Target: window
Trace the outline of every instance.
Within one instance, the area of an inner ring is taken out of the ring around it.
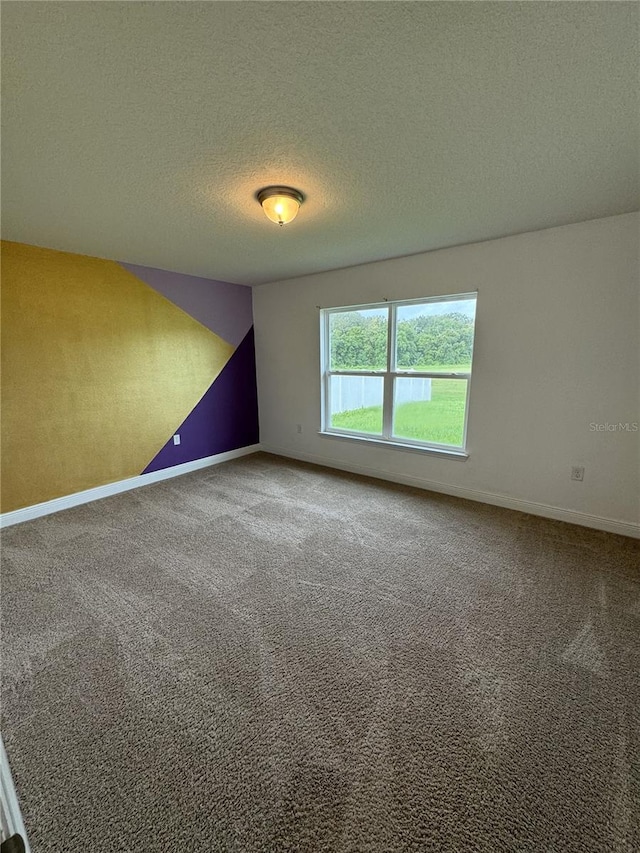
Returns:
[[[476,292],[458,295],[417,300],[325,309],[321,310],[322,374],[322,432],[326,433],[464,455],[475,324]]]

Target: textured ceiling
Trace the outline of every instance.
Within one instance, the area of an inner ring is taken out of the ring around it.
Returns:
[[[637,3],[295,2],[89,2],[4,2],[2,6],[3,136],[3,236],[8,239],[243,283],[256,283],[625,212],[639,207],[638,128],[638,7]],[[266,219],[252,195],[268,183],[292,184],[309,196],[295,222],[281,230]]]

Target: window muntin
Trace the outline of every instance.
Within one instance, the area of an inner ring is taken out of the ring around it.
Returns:
[[[432,448],[459,452],[465,450],[477,293],[469,293],[452,296],[321,310],[323,389],[323,431],[344,436],[370,438],[426,449]]]

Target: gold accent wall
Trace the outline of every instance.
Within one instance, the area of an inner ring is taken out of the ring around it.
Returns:
[[[232,354],[235,348],[115,262],[3,241],[1,256],[2,263],[1,508],[2,513],[140,474],[206,392]]]

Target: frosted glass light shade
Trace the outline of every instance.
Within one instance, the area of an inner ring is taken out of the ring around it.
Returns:
[[[293,220],[297,214],[299,209],[299,204],[296,200],[286,196],[277,195],[264,200],[262,204],[263,209],[267,217],[272,221],[278,224],[282,225]]]
[[[276,224],[283,225],[292,221],[296,216],[303,199],[302,193],[294,189],[286,187],[268,187],[257,193],[257,198],[263,209],[267,217]]]

